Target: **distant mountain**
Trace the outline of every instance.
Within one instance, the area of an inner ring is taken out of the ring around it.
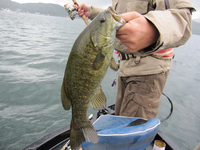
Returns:
[[[192,28],[193,35],[194,34],[200,35],[200,23],[195,21],[193,21]]]
[[[13,11],[17,11],[33,13],[38,13],[47,15],[56,16],[61,16],[63,17],[68,16],[67,12],[65,10],[63,5],[63,7],[59,5],[55,4],[37,3],[28,3],[22,4],[15,2],[14,2],[10,0],[0,0],[0,9],[2,8],[6,9],[7,8]],[[192,28],[193,34],[195,34],[200,35],[200,23],[196,21],[193,21],[193,25]]]
[[[5,9],[7,8],[13,11],[17,11],[33,13],[38,13],[47,15],[56,16],[64,16],[62,17],[68,16],[67,12],[65,10],[63,5],[63,7],[59,5],[55,4],[45,3],[28,3],[22,4],[15,2],[14,2],[10,0],[0,0],[0,8],[4,8]]]

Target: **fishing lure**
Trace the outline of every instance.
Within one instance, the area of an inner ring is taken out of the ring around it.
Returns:
[[[116,80],[118,72],[116,72],[115,77],[111,85],[114,89],[117,84],[117,80]]]

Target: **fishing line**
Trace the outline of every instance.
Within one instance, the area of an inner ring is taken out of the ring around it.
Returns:
[[[171,106],[170,112],[168,116],[162,120],[161,119],[161,123],[165,121],[172,115],[173,111],[173,104],[171,100],[168,96],[163,93],[161,94],[164,95],[168,100]]]

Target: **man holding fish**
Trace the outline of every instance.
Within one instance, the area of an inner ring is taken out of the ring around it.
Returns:
[[[191,35],[191,15],[194,10],[190,0],[113,0],[112,6],[105,10],[93,6],[89,7],[84,4],[77,6],[79,16],[84,15],[93,20],[81,33],[75,41],[69,56],[65,71],[61,92],[61,98],[64,109],[68,110],[72,107],[72,118],[70,128],[70,145],[73,150],[79,149],[81,143],[86,142],[98,143],[99,139],[95,129],[87,118],[87,110],[90,102],[93,109],[101,109],[106,107],[106,99],[100,85],[106,73],[108,66],[116,71],[118,67],[112,56],[114,49],[119,52],[120,63],[119,65],[118,91],[115,108],[115,115],[135,117],[140,117],[148,119],[156,117],[160,103],[160,97],[164,88],[171,65],[171,61],[173,56],[173,48],[182,45],[188,40]]]
[[[161,102],[160,97],[164,88],[171,65],[173,54],[173,47],[177,47],[186,43],[192,33],[191,25],[192,23],[192,13],[195,9],[189,0],[112,0],[112,6],[115,10],[127,23],[116,32],[116,38],[114,46],[115,50],[119,52],[120,63],[119,65],[118,92],[116,100],[115,113],[116,115],[136,117],[140,117],[148,119],[157,116],[159,106]],[[92,20],[95,16],[104,10],[93,6],[88,6],[84,4],[80,4],[77,8],[79,16],[84,15]]]

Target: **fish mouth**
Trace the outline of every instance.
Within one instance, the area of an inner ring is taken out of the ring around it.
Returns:
[[[125,24],[126,22],[121,16],[117,14],[115,10],[110,6],[109,9],[109,11],[116,22],[121,24]]]

